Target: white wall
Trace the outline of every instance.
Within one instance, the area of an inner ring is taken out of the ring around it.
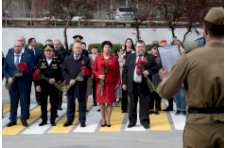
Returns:
[[[73,43],[73,36],[78,34],[83,36],[84,37],[83,41],[87,43],[87,45],[91,43],[100,43],[104,41],[104,40],[108,40],[115,44],[115,43],[119,43],[122,44],[125,42],[126,38],[130,38],[134,41],[136,41],[135,36],[135,30],[133,29],[127,28],[117,28],[119,29],[111,28],[103,28],[105,29],[100,28],[94,29],[88,28],[80,28],[76,29],[72,28],[68,28],[67,33],[68,41],[69,45]],[[56,40],[57,39],[61,40],[63,44],[64,42],[63,28],[2,28],[2,49],[5,56],[7,53],[9,48],[13,47],[14,42],[16,41],[18,36],[24,36],[26,39],[26,43],[29,38],[33,37],[37,40],[36,41],[41,43],[44,44],[45,40],[48,39]],[[169,44],[172,40],[172,35],[171,30],[167,29],[156,29],[155,31],[152,29],[141,29],[141,36],[142,40],[144,40],[146,44],[151,44],[152,40],[156,40],[160,41],[162,39],[166,39]],[[186,29],[176,29],[175,31],[175,35],[176,35],[178,39],[183,40],[183,36],[186,31]]]

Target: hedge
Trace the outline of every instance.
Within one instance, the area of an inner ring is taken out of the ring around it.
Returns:
[[[44,45],[41,43],[37,43],[36,47],[35,48],[42,50],[43,50]],[[29,45],[30,44],[25,44],[25,47],[28,47]]]

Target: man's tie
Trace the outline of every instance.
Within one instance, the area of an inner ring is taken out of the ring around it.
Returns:
[[[78,61],[78,56],[75,56],[75,60]]]
[[[16,62],[15,64],[16,68],[19,62],[19,56],[21,55],[16,55]]]
[[[137,66],[136,71],[136,73],[139,77],[141,74],[141,68]],[[139,55],[139,57],[138,61],[141,61],[142,59],[142,55]]]

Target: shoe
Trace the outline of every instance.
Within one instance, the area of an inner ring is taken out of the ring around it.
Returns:
[[[16,122],[9,122],[7,125],[7,127],[10,127],[14,125],[18,125],[17,124]]]
[[[51,121],[51,125],[53,126],[57,126],[56,125],[55,121]]]
[[[85,123],[81,123],[81,127],[86,127],[86,124]]]
[[[72,125],[72,122],[67,122],[62,126],[66,127]]]
[[[76,111],[79,112],[79,109]]]
[[[181,111],[181,114],[185,116],[187,115],[186,111]]]
[[[167,107],[167,108],[162,111],[173,111],[173,108],[171,107]]]
[[[26,121],[25,121],[23,123],[22,121],[22,125],[25,127],[28,127],[28,125]]]
[[[41,126],[48,124],[46,123],[48,122],[43,122],[43,121],[38,125]]]
[[[107,127],[111,127],[111,124],[107,125],[109,124],[106,124]]]
[[[100,109],[96,110],[99,112],[100,112]]]
[[[132,124],[130,124],[126,127],[131,128],[135,126],[136,125]]]
[[[106,121],[105,124],[101,124],[101,127],[105,127],[106,125]]]
[[[126,113],[128,112],[123,110],[122,113]]]
[[[42,115],[39,117],[42,118]]]
[[[144,125],[142,126],[146,129],[149,129],[151,127],[148,125]]]
[[[176,115],[178,115],[182,112],[179,110],[177,110],[175,114]]]
[[[59,104],[58,106],[58,110],[62,110],[61,106]]]
[[[56,115],[56,118],[59,117],[57,113]]]
[[[149,113],[149,114],[153,114],[154,112],[154,110],[150,110]]]
[[[96,104],[95,102],[93,106],[97,106],[97,102]]]
[[[86,112],[89,112],[87,109]]]
[[[39,107],[41,104],[39,101],[38,103]]]
[[[155,110],[155,115],[159,115],[159,114],[158,110]]]

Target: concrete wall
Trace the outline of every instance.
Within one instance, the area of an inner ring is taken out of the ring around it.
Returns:
[[[113,43],[118,43],[123,44],[127,38],[130,38],[134,40],[132,41],[136,41],[135,36],[135,30],[129,28],[125,29],[118,28],[120,29],[111,28],[99,29],[92,29],[80,28],[76,29],[70,28],[67,30],[67,34],[68,40],[69,45],[73,43],[73,36],[78,34],[83,36],[84,37],[83,41],[87,43],[87,45],[91,43],[100,43],[104,41],[104,40],[108,40],[112,42]],[[56,40],[57,39],[61,40],[64,44],[63,28],[2,28],[2,49],[5,55],[7,54],[9,48],[13,47],[14,42],[16,41],[18,36],[24,36],[26,39],[26,43],[28,39],[32,37],[36,38],[36,41],[44,44],[45,40],[48,39]],[[162,39],[166,39],[169,44],[172,40],[171,30],[167,29],[158,29],[154,31],[155,30],[149,29],[140,29],[141,31],[141,37],[145,42],[147,44],[151,44],[152,40],[156,40],[160,41]],[[176,29],[175,32],[176,36],[181,40],[183,39],[183,36],[186,31],[186,29]]]

